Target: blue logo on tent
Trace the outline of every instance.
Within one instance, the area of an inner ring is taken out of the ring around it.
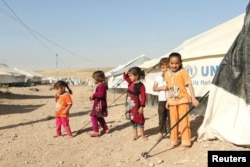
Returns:
[[[198,71],[196,66],[192,66],[189,65],[185,66],[185,68],[189,74],[191,78],[191,79],[195,77],[197,75],[197,71]]]

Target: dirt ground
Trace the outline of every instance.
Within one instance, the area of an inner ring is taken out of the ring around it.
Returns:
[[[192,147],[182,152],[177,148],[168,150],[170,138],[166,137],[151,150],[151,148],[155,145],[158,131],[158,120],[157,109],[154,107],[145,107],[145,114],[146,120],[145,127],[145,131],[148,136],[149,141],[143,141],[140,137],[137,141],[132,141],[132,129],[129,122],[125,119],[124,112],[124,108],[125,95],[116,93],[108,92],[109,115],[106,119],[111,132],[96,138],[92,138],[86,133],[91,130],[91,126],[89,114],[92,104],[88,99],[93,89],[88,86],[70,86],[74,92],[72,96],[74,104],[71,109],[70,120],[70,124],[74,137],[68,140],[64,137],[52,138],[55,133],[53,113],[54,115],[55,103],[53,96],[55,92],[50,84],[31,87],[18,87],[0,88],[0,166],[5,167],[68,167],[108,167],[131,166],[142,167],[146,166],[165,167],[165,166],[172,167],[203,167],[207,166],[207,154],[208,150],[246,150],[246,148],[236,146],[229,143],[221,142],[219,140],[200,142],[196,142],[197,132],[203,118],[197,115],[191,115],[191,125],[193,143]],[[146,159],[141,156],[141,152],[147,152],[150,150]]]

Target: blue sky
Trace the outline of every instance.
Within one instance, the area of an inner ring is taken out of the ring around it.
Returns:
[[[56,61],[57,59],[59,69],[95,67],[114,67],[127,62],[143,54],[151,58],[157,58],[172,50],[179,45],[185,40],[198,34],[208,30],[245,12],[248,4],[250,0],[208,0],[204,1],[200,0],[4,0],[0,0],[0,18],[1,22],[0,31],[0,62],[5,63],[12,67],[23,67],[35,70],[39,70],[52,69],[56,68]],[[17,16],[22,20],[17,20]]]

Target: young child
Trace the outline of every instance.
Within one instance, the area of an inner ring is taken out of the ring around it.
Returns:
[[[157,139],[157,141],[161,140],[163,136],[163,134],[167,132],[167,129],[170,129],[169,112],[169,110],[164,106],[166,106],[167,96],[167,87],[166,82],[164,76],[169,67],[169,62],[168,58],[162,58],[159,63],[159,67],[161,71],[161,73],[160,74],[156,76],[153,87],[153,91],[159,92],[158,93],[158,107],[159,125],[159,135]]]
[[[131,122],[133,129],[133,140],[135,140],[138,138],[138,134],[137,129],[138,127],[140,130],[141,136],[144,141],[146,141],[147,137],[145,136],[144,127],[145,119],[143,114],[145,105],[146,99],[145,87],[141,81],[145,78],[145,74],[143,70],[138,67],[133,67],[128,70],[128,72],[124,72],[123,78],[128,82],[126,110],[126,115],[130,115],[127,118],[131,120]]]
[[[56,119],[56,135],[53,137],[58,137],[62,135],[61,130],[61,128],[62,124],[64,128],[68,138],[71,138],[72,136],[71,127],[70,129],[69,122],[69,111],[72,105],[72,100],[70,94],[72,94],[72,90],[70,89],[68,85],[65,81],[59,80],[54,84],[54,88],[56,91],[55,99],[56,103],[56,109],[55,113]]]
[[[189,74],[186,70],[182,68],[182,62],[181,55],[178,53],[174,52],[169,55],[169,62],[170,70],[168,70],[165,74],[165,79],[167,83],[168,91],[168,100],[165,108],[169,108],[170,112],[170,119],[171,127],[176,124],[181,117],[188,112],[189,108],[189,104],[191,101],[194,106],[198,106],[200,102],[196,99],[194,91]],[[180,124],[173,129],[172,130],[170,136],[171,147],[174,147],[178,145],[178,132],[180,132],[181,137],[181,141],[180,150],[188,149],[191,145],[191,135],[189,117],[188,115],[179,123]],[[189,94],[186,88],[187,87],[189,91]]]
[[[104,117],[107,117],[108,113],[107,108],[107,87],[105,75],[103,71],[97,70],[99,71],[95,71],[92,75],[93,81],[94,79],[95,88],[94,93],[89,97],[91,101],[92,99],[93,101],[93,106],[92,111],[90,114],[92,126],[93,131],[88,132],[88,134],[92,137],[97,137],[100,135],[99,132],[98,121],[103,129],[103,133],[107,134],[108,132],[109,134],[109,130],[108,128],[105,120]]]

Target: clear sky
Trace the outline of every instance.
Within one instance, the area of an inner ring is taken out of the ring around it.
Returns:
[[[151,58],[157,58],[169,52],[179,45],[185,40],[233,18],[245,12],[248,4],[250,0],[0,0],[0,62],[5,63],[12,67],[23,67],[35,70],[52,69],[56,69],[56,61],[59,69],[95,67],[114,67],[127,62],[143,54]]]

